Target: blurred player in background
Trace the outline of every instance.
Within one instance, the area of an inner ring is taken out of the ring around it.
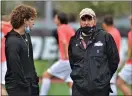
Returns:
[[[120,33],[116,27],[115,29],[113,17],[111,15],[107,15],[104,17],[103,24],[102,25],[105,31],[111,34],[114,39],[118,49],[119,54],[120,52],[120,47],[121,41],[121,37]],[[117,73],[115,73],[112,78],[110,82],[111,84],[111,86],[113,93],[110,93],[110,95],[117,95],[117,90],[116,83]]]
[[[12,27],[10,23],[10,17],[7,15],[3,15],[2,17],[2,21],[0,27],[1,25],[1,43],[0,41],[1,45],[0,49],[1,51],[1,58],[0,65],[1,63],[0,67],[0,71],[1,83],[1,88],[2,90],[1,89],[2,93],[1,91],[2,95],[7,95],[5,88],[5,76],[7,69],[6,63],[5,50],[5,40],[4,36],[10,31]]]
[[[70,39],[75,33],[73,28],[72,27],[68,25],[68,21],[67,16],[65,13],[59,13],[55,16],[54,20],[57,26],[58,26],[57,30],[58,34],[59,45],[60,59],[56,62],[43,74],[42,85],[40,92],[40,95],[47,95],[51,84],[51,78],[54,76],[59,78],[65,81],[65,83],[66,81],[70,89],[70,93],[71,95],[72,80],[70,76],[71,70],[69,62],[68,53],[68,47]]]
[[[126,96],[130,95],[128,96],[132,95],[131,90],[132,89],[128,88],[127,84],[131,85],[132,83],[132,17],[130,17],[130,19],[131,25],[130,23],[131,26],[130,27],[131,29],[129,33],[128,34],[128,61],[127,59],[126,63],[121,71],[119,72],[117,80],[117,84],[118,86],[125,96],[128,95]]]

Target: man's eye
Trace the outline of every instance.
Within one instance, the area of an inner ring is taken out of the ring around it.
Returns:
[[[83,20],[81,21],[86,21],[86,18],[82,18],[84,17],[80,18]]]
[[[92,18],[88,18],[88,20],[92,20]]]
[[[85,20],[91,21],[93,19],[91,17],[87,18],[83,18],[82,16],[81,20],[83,21],[87,21]]]

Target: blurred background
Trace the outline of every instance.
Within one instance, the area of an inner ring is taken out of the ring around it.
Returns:
[[[33,45],[34,57],[36,70],[38,75],[40,78],[40,88],[41,86],[41,77],[43,72],[47,70],[47,68],[51,66],[58,58],[59,57],[58,48],[57,37],[57,33],[56,29],[57,27],[53,21],[53,18],[57,12],[64,12],[68,14],[69,22],[70,25],[76,30],[80,27],[79,24],[79,14],[82,9],[87,7],[91,8],[95,11],[97,18],[97,26],[101,27],[101,25],[104,15],[111,14],[114,18],[114,24],[119,30],[122,37],[120,54],[121,60],[121,64],[123,65],[127,58],[127,35],[130,29],[130,22],[128,18],[132,13],[132,1],[84,1],[52,1],[48,0],[50,1],[1,1],[1,15],[9,15],[14,8],[16,6],[20,4],[24,4],[32,6],[36,8],[38,13],[37,18],[36,18],[34,27],[31,33],[31,37]],[[52,85],[50,90],[49,95],[67,95],[69,94],[67,85],[62,81],[57,79],[53,79],[52,81]],[[119,89],[118,92],[120,96],[122,94]]]

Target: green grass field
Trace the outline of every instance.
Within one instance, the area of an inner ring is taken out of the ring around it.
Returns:
[[[49,95],[69,95],[69,89],[66,83],[52,83],[51,86],[51,88],[49,92]],[[42,76],[42,73],[47,70],[47,68],[51,66],[52,64],[52,62],[51,61],[47,62],[49,61],[37,60],[35,61],[35,65],[38,76]],[[120,90],[118,90],[118,95],[121,96],[122,96],[122,94]],[[40,86],[41,88],[41,84],[39,84]]]

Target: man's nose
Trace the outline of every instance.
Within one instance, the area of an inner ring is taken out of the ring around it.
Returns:
[[[89,25],[89,21],[87,19],[85,22],[86,26]]]

